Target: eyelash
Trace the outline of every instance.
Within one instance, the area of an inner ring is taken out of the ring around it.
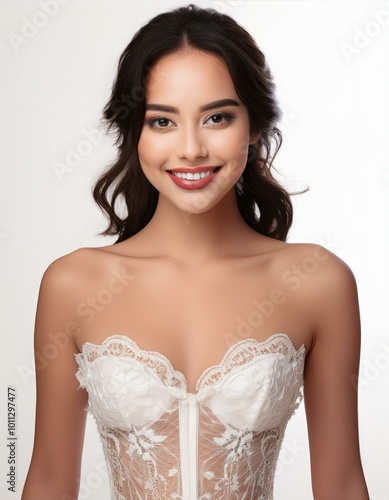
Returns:
[[[215,126],[227,124],[231,123],[234,119],[235,119],[236,115],[226,112],[218,112],[220,113],[215,113],[211,115],[211,116],[207,118],[206,122],[212,118],[215,117],[219,117],[219,116],[223,118],[223,122],[219,123],[216,123]],[[150,128],[159,129],[166,129],[169,127],[158,127],[154,125],[159,121],[164,120],[165,120],[170,123],[172,121],[164,117],[156,117],[146,121],[146,126],[147,124]]]

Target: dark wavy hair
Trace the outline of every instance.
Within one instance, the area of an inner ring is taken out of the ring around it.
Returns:
[[[275,97],[275,86],[264,56],[249,33],[230,17],[211,9],[203,9],[191,4],[156,16],[136,33],[120,57],[111,96],[103,111],[103,116],[108,134],[112,129],[115,133],[118,152],[116,161],[98,179],[92,191],[94,199],[109,219],[109,226],[100,235],[118,235],[117,243],[130,237],[145,227],[155,212],[159,194],[143,173],[136,150],[144,122],[147,78],[151,69],[160,58],[189,47],[219,56],[224,60],[229,70],[237,94],[248,110],[251,131],[260,133],[259,141],[249,147],[247,163],[241,178],[234,187],[239,211],[246,223],[257,232],[285,242],[293,217],[293,209],[289,194],[276,180],[272,173],[272,163],[282,143],[281,131],[275,126],[282,115]],[[127,212],[126,217],[120,217],[115,209],[115,203],[124,199]]]

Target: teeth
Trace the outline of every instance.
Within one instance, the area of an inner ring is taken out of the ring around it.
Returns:
[[[211,170],[202,172],[192,173],[170,172],[174,175],[182,179],[189,180],[198,180],[207,177],[213,173],[216,169],[216,168]]]

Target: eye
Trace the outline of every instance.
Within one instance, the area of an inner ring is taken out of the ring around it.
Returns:
[[[170,124],[174,123],[172,121],[166,118],[162,117],[157,117],[146,121],[146,123],[147,125],[152,128],[162,129],[163,128],[167,128]]]
[[[227,124],[231,122],[232,122],[235,117],[233,114],[224,112],[219,112],[221,113],[215,113],[208,118],[205,123],[209,122],[214,125],[218,125]]]

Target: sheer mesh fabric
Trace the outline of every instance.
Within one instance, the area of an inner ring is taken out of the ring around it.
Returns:
[[[79,367],[76,376],[81,386],[88,391],[88,411],[95,417],[108,468],[112,500],[145,499],[186,499],[183,494],[182,471],[186,457],[180,445],[180,425],[183,432],[180,416],[180,402],[194,398],[198,409],[197,429],[197,474],[197,497],[202,500],[209,499],[215,500],[272,499],[275,467],[287,422],[300,404],[303,394],[304,345],[296,350],[287,334],[275,334],[264,342],[248,339],[242,340],[230,347],[220,364],[207,369],[198,380],[195,394],[188,393],[186,379],[181,372],[175,371],[168,359],[159,353],[142,350],[131,338],[121,335],[111,335],[100,345],[85,342],[81,353],[75,355]]]

